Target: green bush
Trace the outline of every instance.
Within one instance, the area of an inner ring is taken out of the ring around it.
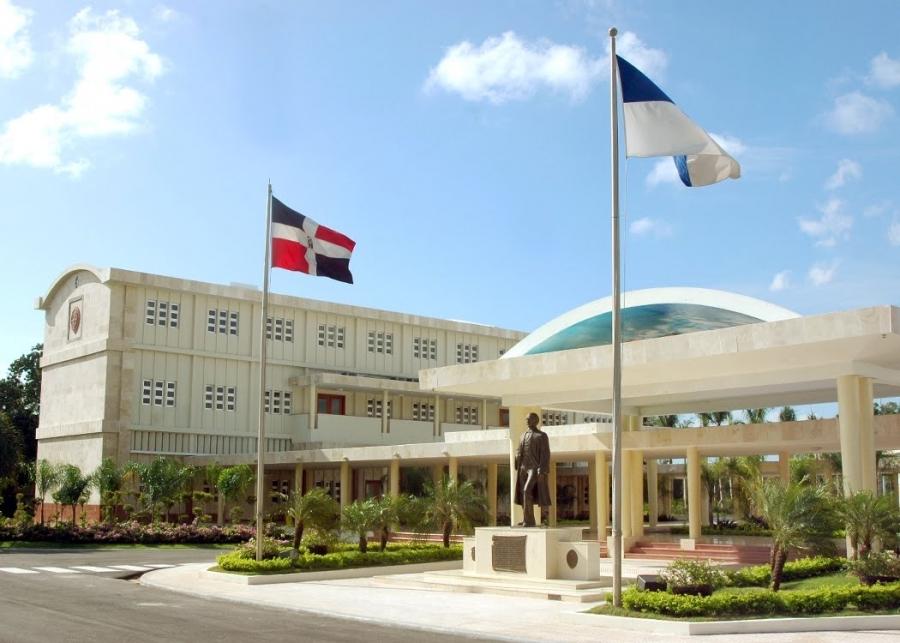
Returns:
[[[259,561],[252,557],[247,558],[241,550],[238,550],[230,553],[221,555],[217,558],[217,562],[220,568],[227,571],[264,573],[279,572],[287,571],[291,569],[291,560],[288,558],[272,558]]]
[[[870,582],[870,579],[879,578],[885,578],[900,579],[900,559],[892,553],[888,552],[880,552],[878,553],[873,553],[854,561],[848,561],[847,565],[852,572],[864,583]]]
[[[753,615],[757,616],[780,615],[806,615],[839,612],[849,607],[855,607],[862,611],[892,610],[900,608],[900,582],[891,584],[853,587],[773,592],[766,590],[752,591],[741,593],[719,592],[709,597],[686,595],[676,595],[664,592],[643,592],[631,587],[622,593],[622,606],[632,611],[677,617],[705,617]]]
[[[800,559],[785,564],[782,579],[786,581],[798,580],[825,575],[840,571],[846,568],[847,561],[842,558],[836,558],[819,556]],[[725,572],[728,584],[737,587],[765,587],[771,582],[771,571],[769,565],[758,565],[735,570],[729,570]]]
[[[667,582],[669,589],[700,586],[708,586],[712,588],[720,587],[725,584],[726,578],[723,572],[717,568],[711,566],[708,561],[684,559],[675,559],[659,575]]]

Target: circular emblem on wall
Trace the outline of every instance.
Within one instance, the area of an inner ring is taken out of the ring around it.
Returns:
[[[577,566],[579,559],[578,553],[574,549],[570,549],[566,556],[566,561],[570,569],[574,569]]]
[[[74,306],[70,313],[70,317],[69,322],[71,331],[73,334],[77,334],[80,328],[81,320],[81,314],[79,306]]]

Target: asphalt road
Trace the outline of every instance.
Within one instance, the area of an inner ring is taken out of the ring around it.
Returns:
[[[111,550],[68,549],[64,550],[0,550],[0,642],[7,643],[59,641],[101,643],[177,641],[259,641],[408,642],[439,643],[472,640],[466,638],[420,631],[378,626],[366,623],[202,599],[145,587],[126,579],[142,574],[141,570],[125,569],[196,562],[213,561],[218,551],[209,549],[146,549]]]

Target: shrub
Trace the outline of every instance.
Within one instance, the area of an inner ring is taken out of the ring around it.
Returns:
[[[672,562],[659,574],[667,583],[669,591],[686,588],[703,587],[716,588],[725,584],[726,578],[722,571],[710,565],[708,561],[681,559],[677,559]]]
[[[847,565],[852,572],[859,578],[862,583],[869,585],[877,579],[900,579],[900,559],[891,553],[887,552],[882,552],[878,553],[872,553],[857,560],[848,561]]]
[[[210,526],[199,526],[187,524],[173,525],[162,523],[146,525],[134,521],[115,524],[96,524],[84,527],[74,526],[70,523],[50,525],[32,524],[24,526],[10,526],[0,527],[0,540],[46,542],[52,542],[68,544],[86,543],[99,544],[113,543],[132,544],[169,544],[173,543],[192,544],[236,543],[243,542],[253,537],[255,532],[252,527],[239,525],[226,527]]]
[[[242,552],[240,550],[222,555],[217,558],[218,566],[227,571],[248,572],[271,572],[286,571],[291,569],[291,559],[279,557],[266,559],[257,562],[253,557],[247,558],[243,556]]]
[[[783,579],[787,581],[796,580],[820,576],[840,571],[846,567],[847,560],[840,558],[817,556],[786,563],[783,572]],[[725,572],[729,584],[738,587],[763,587],[768,585],[771,580],[771,571],[769,565],[758,565],[735,570],[729,570]]]
[[[268,538],[263,536],[263,559],[265,560],[278,557],[285,544],[278,541],[272,538]],[[255,559],[256,555],[256,538],[252,538],[240,546],[236,551],[241,557],[246,559],[250,558]]]

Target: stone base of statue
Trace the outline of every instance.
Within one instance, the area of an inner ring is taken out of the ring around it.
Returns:
[[[464,538],[464,555],[463,570],[465,575],[490,576],[509,578],[514,575],[536,580],[562,579],[567,580],[600,580],[600,543],[582,540],[582,527],[549,528],[537,527],[484,527],[475,529],[475,536]]]

